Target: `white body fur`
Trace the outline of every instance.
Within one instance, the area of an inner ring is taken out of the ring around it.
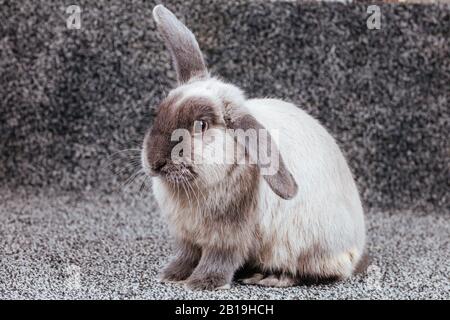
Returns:
[[[363,211],[358,192],[351,173],[343,156],[334,140],[319,122],[302,110],[289,103],[273,99],[255,99],[247,101],[246,106],[252,115],[269,130],[278,129],[280,134],[278,146],[287,166],[298,183],[299,189],[297,194],[292,200],[286,201],[275,196],[265,181],[261,181],[259,205],[259,214],[261,221],[262,240],[272,247],[272,253],[261,258],[262,265],[269,269],[288,270],[294,273],[307,274],[339,275],[345,278],[350,276],[364,249],[365,241],[365,231]]]

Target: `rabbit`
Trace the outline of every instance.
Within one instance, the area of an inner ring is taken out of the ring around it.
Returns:
[[[363,254],[365,246],[365,227],[363,209],[356,185],[347,163],[334,139],[318,121],[293,104],[275,99],[247,99],[241,89],[209,74],[195,35],[163,5],[157,5],[152,13],[160,34],[170,54],[176,71],[178,86],[169,92],[157,109],[153,125],[144,136],[141,155],[142,169],[151,177],[154,195],[174,239],[175,254],[158,276],[160,281],[180,283],[190,290],[208,290],[229,289],[235,279],[243,284],[282,287],[300,285],[309,281],[315,283],[348,279],[355,270]],[[238,140],[231,132],[252,130],[267,132],[266,139],[258,138],[256,144]],[[221,150],[232,158],[246,161],[207,161],[211,155],[204,150]],[[179,138],[174,141],[173,133],[178,130],[187,131],[192,139],[179,150]],[[271,147],[270,163],[257,158],[262,145]],[[201,147],[190,149],[185,147],[201,141]],[[192,155],[199,157],[202,161],[192,161]],[[205,141],[209,133],[215,138]],[[276,170],[266,169],[273,163]]]

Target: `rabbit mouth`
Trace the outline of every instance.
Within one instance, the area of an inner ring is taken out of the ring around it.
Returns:
[[[197,175],[193,170],[192,168],[185,165],[168,165],[162,170],[161,174],[162,176],[168,183],[173,184],[186,184],[193,180],[197,177]]]

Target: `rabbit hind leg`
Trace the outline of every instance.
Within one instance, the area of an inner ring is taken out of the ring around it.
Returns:
[[[347,252],[343,252],[343,253],[331,256],[322,256],[318,255],[316,256],[302,257],[299,262],[299,271],[298,278],[299,284],[305,285],[328,284],[344,280],[350,277],[353,272],[360,256],[360,254],[354,250],[350,250]]]

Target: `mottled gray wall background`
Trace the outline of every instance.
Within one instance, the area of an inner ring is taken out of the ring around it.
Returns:
[[[367,30],[367,4],[307,4],[287,2],[189,0],[185,1],[164,1],[195,33],[212,72],[242,87],[250,97],[271,96],[293,101],[319,119],[338,140],[350,163],[367,206],[397,209],[448,208],[449,173],[450,33],[450,7],[446,5],[381,5],[382,17],[380,30]],[[151,125],[153,108],[176,80],[168,55],[156,32],[151,16],[154,1],[0,1],[0,181],[11,186],[48,187],[60,190],[87,189],[114,192],[119,181],[105,165],[113,152],[138,145],[143,133]],[[67,30],[65,8],[70,4],[79,4],[82,9],[80,30]]]

